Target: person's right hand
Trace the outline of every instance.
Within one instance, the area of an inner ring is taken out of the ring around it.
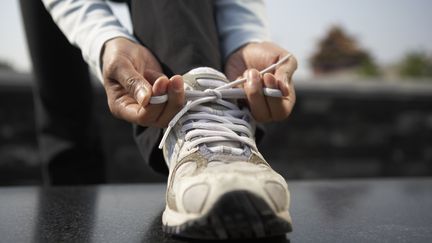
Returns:
[[[170,121],[183,106],[184,102],[184,90],[182,77],[178,75],[174,76],[170,79],[163,75],[161,67],[157,60],[149,50],[143,46],[124,38],[119,37],[110,40],[105,43],[101,56],[102,64],[102,71],[104,82],[104,87],[106,91],[110,110],[113,115],[123,120],[143,126],[166,127]],[[162,104],[148,104],[152,95],[156,96],[168,94],[168,101]]]

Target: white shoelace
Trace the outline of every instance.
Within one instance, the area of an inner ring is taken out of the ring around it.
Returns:
[[[250,114],[246,108],[241,109],[236,105],[223,99],[240,99],[246,97],[243,89],[234,87],[245,82],[247,78],[243,78],[228,83],[213,89],[206,89],[205,91],[189,90],[185,90],[185,94],[187,102],[183,108],[173,118],[170,122],[160,142],[159,147],[161,150],[172,129],[180,120],[183,125],[182,128],[186,133],[185,140],[190,141],[189,145],[189,149],[202,144],[227,141],[233,141],[248,146],[257,152],[257,149],[253,137],[251,125],[244,119]],[[290,54],[275,63],[259,72],[262,75],[272,70],[289,59],[292,55]],[[281,91],[277,89],[263,88],[264,95],[275,97],[282,97]],[[151,104],[158,104],[166,102],[168,98],[166,94],[162,96],[153,96],[150,101]],[[213,109],[208,106],[204,106],[201,104],[212,102],[227,108],[226,110]],[[231,148],[232,152],[239,152],[244,150],[237,148]],[[186,114],[189,111],[195,112]],[[191,120],[195,122],[186,122]]]

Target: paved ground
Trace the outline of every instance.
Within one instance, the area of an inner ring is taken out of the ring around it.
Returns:
[[[119,185],[88,187],[62,187],[45,189],[37,187],[0,187],[0,242],[151,242],[191,242],[172,238],[162,233],[160,216],[164,206],[164,196],[165,184],[144,184],[142,185]],[[429,210],[432,203],[432,178],[418,178],[414,179],[308,181],[295,181],[289,182],[292,199],[291,213],[293,218],[294,231],[286,236],[273,239],[266,239],[259,242],[432,242],[432,215]]]

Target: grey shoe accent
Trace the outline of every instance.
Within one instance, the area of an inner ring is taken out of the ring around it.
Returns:
[[[228,81],[227,79],[214,74],[191,74],[187,73],[182,76],[185,83],[191,87],[194,89],[192,90],[198,90],[203,91],[207,89],[207,87],[204,87],[200,85],[197,81],[197,79],[209,79],[218,80],[223,82],[228,83]]]
[[[265,190],[278,212],[285,210],[288,210],[288,204],[286,196],[285,196],[287,192],[286,191],[282,185],[276,182],[270,181],[265,183],[265,187],[264,185]]]
[[[283,234],[291,230],[291,219],[288,211],[289,203],[289,193],[287,185],[284,179],[272,169],[259,152],[254,139],[255,124],[249,112],[244,108],[240,109],[236,100],[225,99],[220,93],[210,97],[197,96],[188,101],[189,108],[178,114],[171,130],[167,129],[166,136],[162,143],[165,157],[170,168],[166,198],[167,205],[163,215],[164,231],[180,236],[203,239],[230,239],[273,236]],[[191,93],[198,90],[211,94],[213,88],[220,87],[229,82],[223,75],[215,70],[200,68],[189,74],[183,75],[186,88]]]

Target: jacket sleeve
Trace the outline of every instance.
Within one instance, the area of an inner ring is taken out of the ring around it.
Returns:
[[[261,0],[215,0],[216,18],[223,56],[226,58],[233,52],[245,44],[252,42],[262,42],[270,39],[267,26],[268,25],[265,10],[265,3]]]
[[[44,5],[51,15],[54,21],[66,36],[70,43],[80,48],[84,59],[89,65],[92,72],[102,81],[101,62],[100,64],[101,53],[104,43],[109,40],[116,37],[123,37],[136,42],[135,38],[131,35],[125,27],[123,27],[110,8],[107,3],[101,0],[43,0]]]

